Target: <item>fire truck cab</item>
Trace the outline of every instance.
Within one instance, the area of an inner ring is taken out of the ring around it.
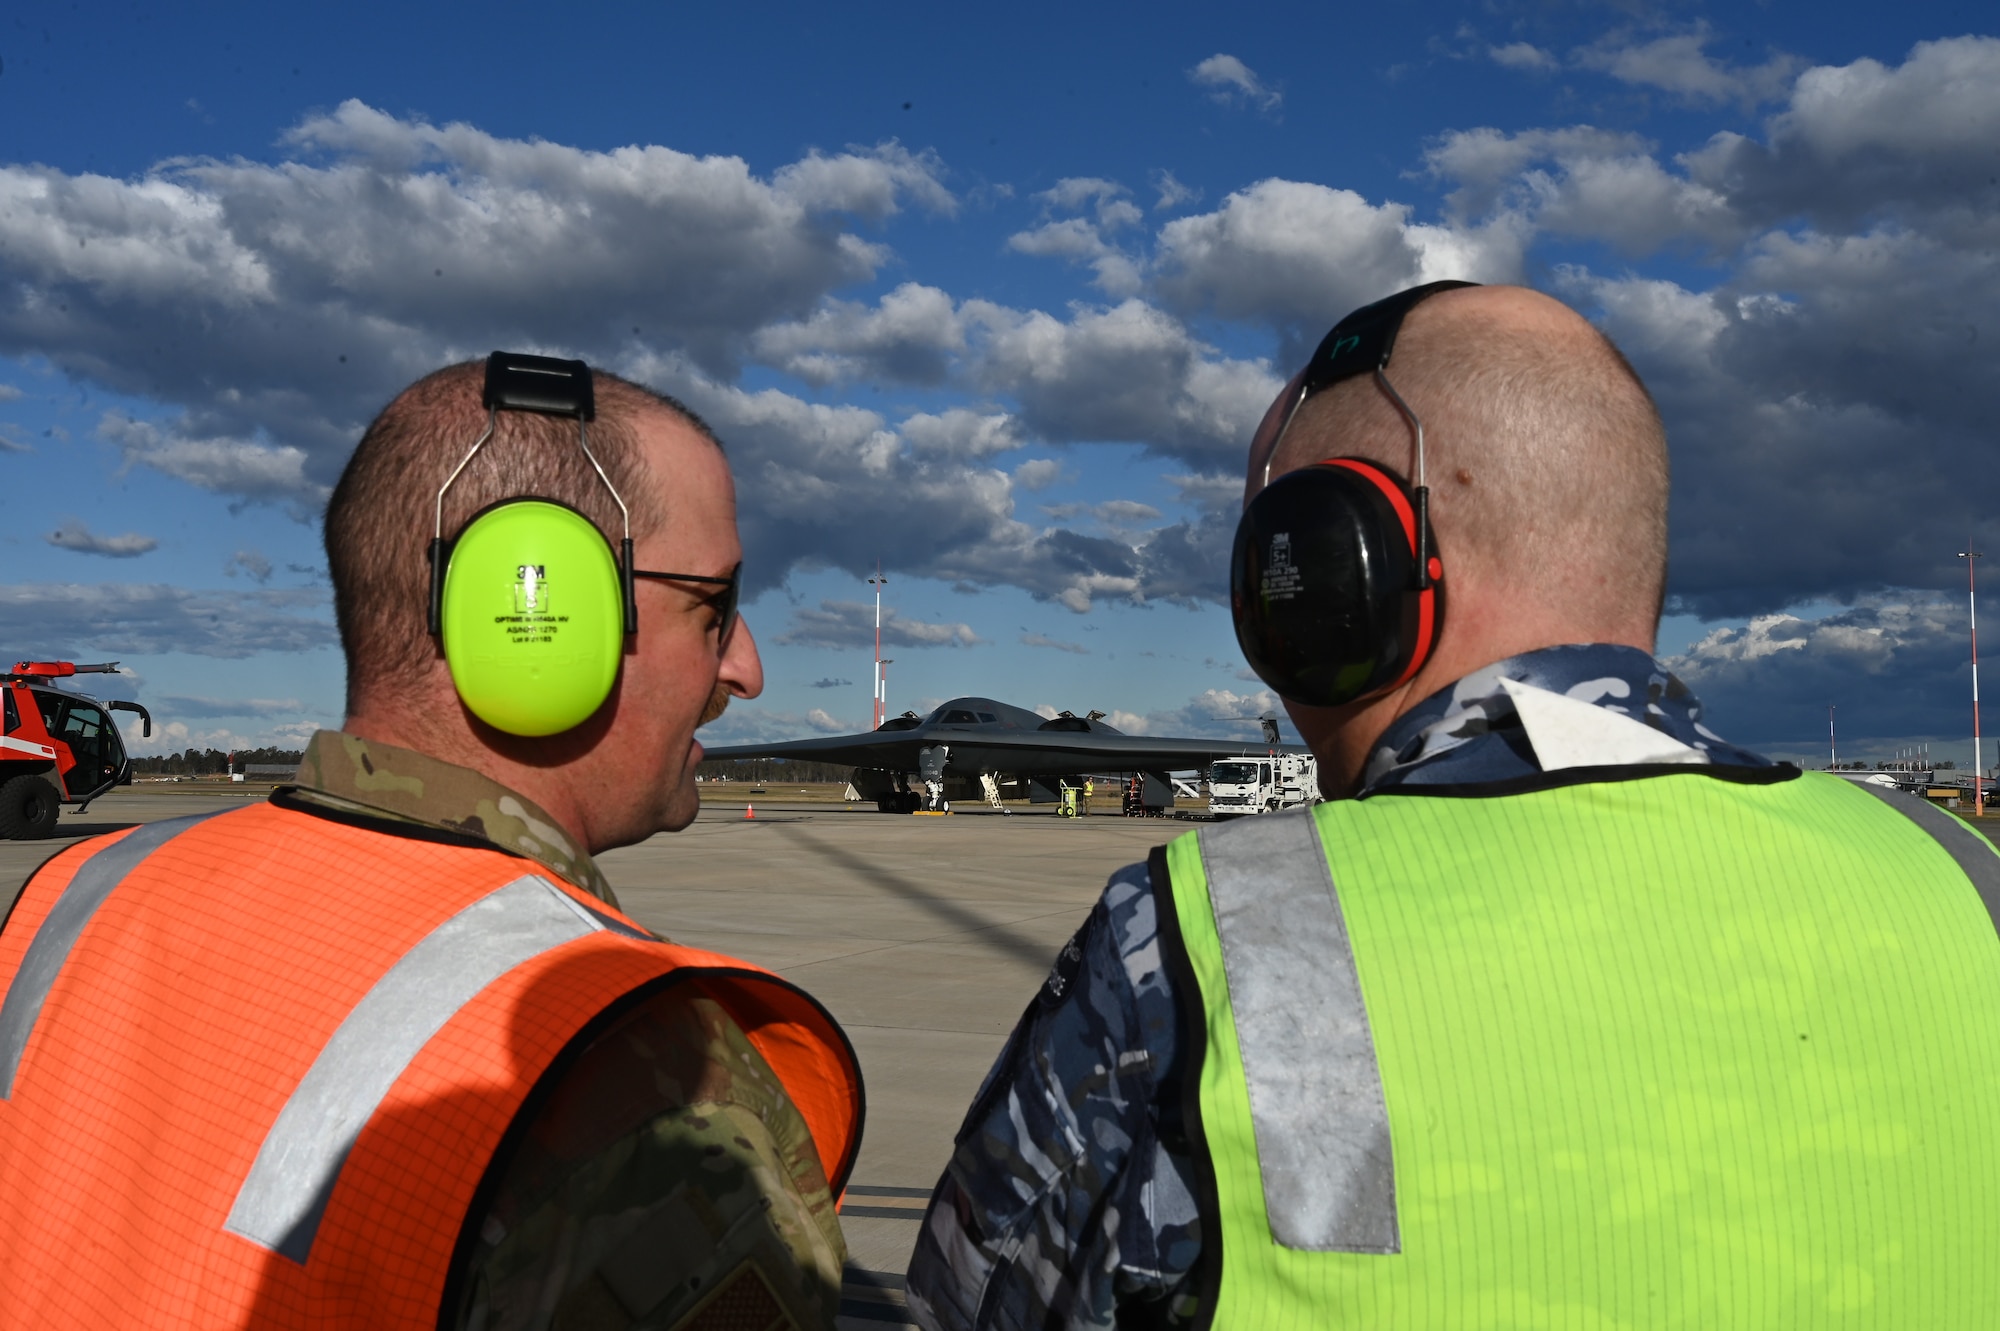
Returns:
[[[79,812],[115,786],[131,783],[131,764],[110,711],[123,710],[139,714],[147,737],[151,735],[150,714],[139,704],[121,700],[107,703],[57,687],[54,681],[79,675],[117,673],[116,662],[83,666],[68,662],[20,662],[0,678],[0,839],[44,838],[54,833],[60,804],[76,805]]]

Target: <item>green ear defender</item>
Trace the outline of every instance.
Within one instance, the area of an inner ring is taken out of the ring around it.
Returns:
[[[430,629],[439,635],[458,696],[479,719],[506,733],[539,738],[580,725],[601,707],[617,681],[625,638],[637,632],[629,513],[619,559],[597,527],[574,508],[532,495],[499,502],[480,512],[448,543],[442,533],[442,497],[493,433],[499,410],[526,410],[577,418],[582,451],[625,514],[625,505],[589,450],[586,423],[595,417],[590,369],[582,362],[496,352],[487,361],[484,403],[489,412],[487,429],[438,492],[436,525],[431,546]]]
[[[521,736],[543,736],[570,729],[592,715],[607,698],[617,677],[624,640],[619,568],[605,539],[585,517],[564,506],[540,500],[514,500],[495,505],[473,519],[452,544],[442,590],[441,623],[446,656],[457,692],[474,714],[498,729]]]

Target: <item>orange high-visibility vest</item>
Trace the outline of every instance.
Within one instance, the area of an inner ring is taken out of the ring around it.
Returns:
[[[830,1015],[803,992],[763,968],[662,941],[533,863],[497,851],[388,835],[267,804],[144,826],[67,849],[32,878],[0,933],[0,1327],[435,1327],[460,1231],[498,1145],[539,1079],[615,1012],[670,985],[686,985],[728,1010],[778,1075],[807,1123],[837,1197],[859,1146],[862,1084],[852,1048]]]

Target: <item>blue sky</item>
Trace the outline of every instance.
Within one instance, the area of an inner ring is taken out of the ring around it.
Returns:
[[[1983,6],[1483,4],[1357,9],[1134,6],[565,8],[414,6],[52,7],[0,21],[0,654],[121,658],[133,672],[112,687],[154,708],[163,745],[290,743],[337,719],[343,670],[331,632],[315,513],[361,427],[388,395],[430,367],[502,346],[582,356],[681,395],[716,424],[738,469],[767,694],[711,727],[717,742],[858,728],[868,717],[873,563],[887,568],[891,709],[977,692],[1046,708],[1100,709],[1152,733],[1235,733],[1273,701],[1242,669],[1220,601],[1243,440],[1301,351],[1347,308],[1432,276],[1528,282],[1577,305],[1621,342],[1662,400],[1675,450],[1672,607],[1661,649],[1707,698],[1715,728],[1780,755],[1820,756],[1831,702],[1853,755],[1958,744],[1969,723],[1963,565],[1953,555],[1994,533],[1992,325],[2000,219],[2000,41]]]

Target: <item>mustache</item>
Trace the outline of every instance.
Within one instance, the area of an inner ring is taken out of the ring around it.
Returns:
[[[714,689],[700,716],[697,727],[704,726],[722,716],[728,707],[732,695],[729,689],[719,683]]]

